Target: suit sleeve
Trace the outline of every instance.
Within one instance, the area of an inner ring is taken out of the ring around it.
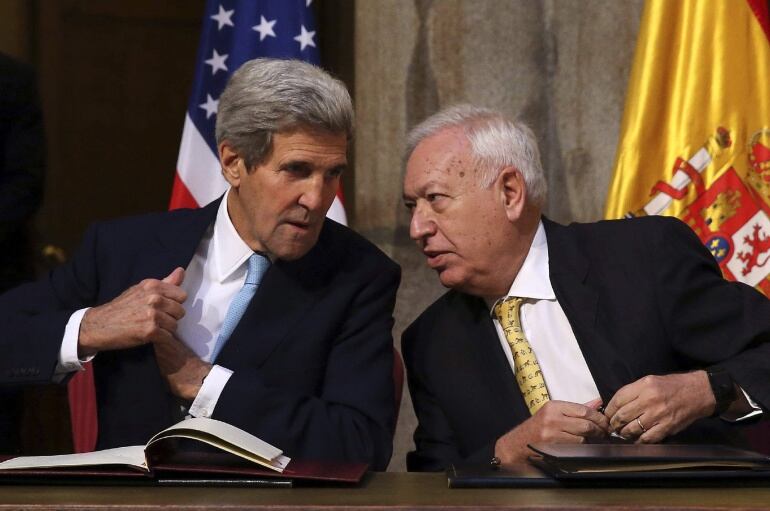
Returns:
[[[430,320],[426,318],[421,318],[407,329],[402,336],[402,347],[407,370],[409,389],[418,424],[414,434],[415,451],[408,453],[406,462],[408,471],[418,471],[422,472],[441,471],[456,463],[489,463],[493,456],[496,438],[478,447],[470,453],[462,453],[450,423],[429,387],[430,372],[422,363],[427,362],[419,344],[420,327]]]
[[[81,247],[70,262],[50,272],[40,280],[17,287],[0,296],[0,330],[3,334],[0,338],[0,384],[27,384],[50,383],[55,369],[66,325],[72,313],[81,308],[93,305],[97,295],[95,255],[97,226],[92,226],[86,233]]]
[[[389,261],[385,264],[375,265],[367,275],[361,275],[362,286],[348,305],[346,315],[333,341],[325,363],[325,376],[320,388],[311,394],[270,385],[260,374],[259,370],[239,369],[235,371],[222,392],[213,414],[213,418],[231,423],[281,447],[289,456],[306,459],[335,459],[367,462],[376,470],[385,470],[391,455],[395,413],[392,371],[393,367],[392,316],[400,274],[398,267]]]
[[[665,326],[671,329],[667,333],[676,351],[685,358],[690,367],[718,366],[727,370],[738,384],[765,409],[770,405],[770,301],[755,289],[745,284],[726,281],[712,256],[692,231],[679,221],[669,220],[661,231],[657,246],[658,259],[656,263],[659,294],[657,298]]]

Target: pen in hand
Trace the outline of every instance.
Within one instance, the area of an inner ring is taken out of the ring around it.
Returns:
[[[609,436],[611,441],[622,443],[629,443],[633,441],[625,437],[613,430],[609,432]],[[600,413],[605,414],[605,406],[603,405],[597,409]]]

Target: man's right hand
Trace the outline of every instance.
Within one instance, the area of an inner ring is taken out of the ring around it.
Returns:
[[[182,304],[186,299],[188,294],[180,287],[184,278],[184,269],[178,267],[162,280],[147,279],[129,288],[113,300],[100,306],[89,309],[83,316],[80,326],[78,345],[78,356],[84,358],[105,350],[125,349],[156,341],[167,340],[175,334],[178,320],[186,314]]]
[[[607,437],[609,430],[609,420],[597,410],[601,405],[601,401],[597,399],[582,405],[568,402],[550,400],[531,417],[498,439],[495,445],[495,457],[499,458],[502,463],[518,463],[526,461],[532,452],[526,445],[536,443],[583,443],[590,439],[601,439]]]

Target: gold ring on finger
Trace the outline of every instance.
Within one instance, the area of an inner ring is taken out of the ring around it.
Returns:
[[[646,433],[647,430],[642,423],[639,417],[637,417],[636,420],[637,423],[641,429],[643,434]]]

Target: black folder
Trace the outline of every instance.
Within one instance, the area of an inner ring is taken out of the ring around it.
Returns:
[[[486,488],[504,487],[509,488],[564,487],[680,487],[698,487],[718,485],[729,486],[770,486],[770,458],[760,453],[719,445],[629,444],[538,444],[529,446],[534,452],[529,465],[508,465],[496,466],[477,464],[456,464],[447,470],[449,488]]]
[[[523,463],[498,466],[493,466],[489,464],[460,464],[450,466],[447,470],[448,488],[540,488],[557,487],[561,485],[556,479],[548,475],[541,470],[530,464]]]
[[[636,444],[538,444],[529,446],[537,455],[530,460],[533,464],[559,481],[675,481],[690,482],[722,480],[764,480],[770,483],[770,458],[760,453],[721,445]]]

